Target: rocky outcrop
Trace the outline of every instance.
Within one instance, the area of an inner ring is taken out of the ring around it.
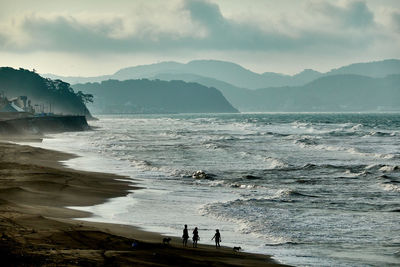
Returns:
[[[57,133],[61,132],[72,131],[82,131],[90,129],[90,128],[86,120],[85,116],[46,116],[42,117],[31,117],[19,118],[7,120],[0,121],[0,135],[13,135],[36,134]]]

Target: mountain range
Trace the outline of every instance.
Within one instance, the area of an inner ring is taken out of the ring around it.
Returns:
[[[141,65],[132,67],[124,68],[111,75],[107,75],[92,77],[75,77],[59,76],[51,74],[43,74],[43,76],[55,79],[60,79],[71,84],[79,83],[104,81],[110,79],[121,80],[146,78],[151,79],[160,75],[177,75],[188,74],[211,78],[239,87],[249,89],[256,89],[272,87],[293,86],[301,86],[323,76],[343,74],[354,74],[378,78],[382,78],[388,75],[400,73],[400,60],[394,59],[363,63],[357,63],[345,66],[323,73],[310,69],[306,69],[299,73],[294,75],[289,75],[271,72],[267,72],[260,74],[248,70],[237,64],[229,62],[213,60],[197,60],[191,61],[185,64],[174,62],[164,62],[147,65]]]
[[[110,79],[121,80],[146,78],[152,80],[158,79],[168,81],[181,80],[187,82],[193,82],[218,89],[233,106],[241,111],[361,111],[400,110],[400,101],[392,103],[389,99],[397,98],[400,84],[392,81],[397,81],[397,76],[400,72],[400,60],[393,59],[379,61],[353,64],[345,66],[323,73],[311,69],[307,69],[295,75],[288,75],[271,72],[259,74],[246,69],[235,63],[212,60],[197,60],[186,63],[168,62],[124,68],[111,75],[92,77],[61,77],[48,74],[47,77],[58,78],[73,83],[98,82]],[[348,101],[355,93],[359,93],[359,97],[353,101],[353,104]],[[332,98],[332,92],[339,96]],[[84,86],[79,89],[85,91]],[[380,97],[372,97],[376,94]],[[372,96],[371,100],[366,97]],[[96,92],[92,92],[96,96]]]

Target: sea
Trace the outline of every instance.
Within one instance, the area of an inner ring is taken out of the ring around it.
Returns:
[[[77,154],[79,157],[63,162],[66,166],[76,169],[114,173],[122,175],[140,190],[132,190],[127,196],[111,199],[102,204],[89,207],[71,207],[92,212],[93,216],[84,220],[108,222],[133,225],[169,236],[181,237],[184,224],[188,224],[189,234],[194,227],[199,227],[200,243],[213,244],[212,238],[216,229],[220,230],[222,239],[221,246],[240,246],[244,251],[272,255],[277,262],[298,266],[400,266],[400,114],[388,113],[242,113],[236,114],[110,115],[98,115],[99,121],[89,121],[94,130],[50,135],[41,143],[33,145]]]

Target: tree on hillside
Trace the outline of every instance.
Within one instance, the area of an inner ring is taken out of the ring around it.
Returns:
[[[95,97],[91,94],[85,94],[81,91],[79,91],[75,94],[81,99],[82,102],[86,104],[89,103],[93,103],[93,98]]]

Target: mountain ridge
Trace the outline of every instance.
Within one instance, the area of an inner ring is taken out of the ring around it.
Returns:
[[[139,77],[144,76],[148,79],[172,81],[181,80],[189,83],[192,82],[218,89],[233,107],[245,112],[280,111],[359,111],[370,110],[374,111],[385,110],[400,110],[399,105],[387,100],[391,98],[396,99],[400,90],[399,85],[390,82],[391,79],[395,79],[400,72],[400,60],[394,59],[380,61],[350,64],[326,73],[321,73],[311,69],[307,69],[293,76],[273,73],[251,74],[252,78],[260,75],[267,79],[275,79],[275,86],[266,86],[262,88],[252,89],[227,82],[223,80],[189,71],[181,71],[178,69],[189,64],[194,66],[193,70],[211,62],[219,66],[229,66],[236,71],[251,72],[235,64],[212,61],[196,61],[185,64],[176,62],[167,62],[150,65],[145,65],[124,69],[119,72],[120,77],[129,77],[132,71],[137,71],[135,76]],[[335,94],[346,96],[353,100],[355,104],[352,107],[345,97],[339,98]],[[368,88],[367,92],[372,100],[366,99],[363,91],[359,91],[364,87]],[[369,104],[363,104],[356,99],[352,91],[360,94],[359,98]],[[386,97],[380,97],[378,93],[382,87],[381,93]],[[371,72],[377,77],[368,77]],[[332,102],[341,100],[344,104]],[[215,70],[210,68],[206,74]],[[328,94],[333,101],[327,100]],[[374,73],[375,69],[379,69],[379,73]],[[282,86],[282,81],[286,81],[286,85]],[[167,67],[167,72],[161,72]],[[225,75],[230,74],[225,69]],[[296,91],[303,91],[303,95]],[[315,95],[310,94],[311,90]],[[375,100],[375,104],[371,101]]]
[[[253,72],[235,63],[225,61],[211,60],[194,60],[187,63],[182,63],[171,61],[157,63],[146,65],[141,65],[123,68],[112,74],[93,77],[66,77],[48,74],[43,75],[53,79],[58,78],[64,80],[72,84],[76,83],[95,82],[99,82],[103,80],[113,79],[122,80],[131,79],[150,78],[162,73],[177,74],[193,74],[215,79],[231,84],[238,87],[256,90],[260,88],[288,86],[300,86],[323,76],[339,74],[356,74],[369,76],[377,78],[387,76],[387,75],[400,73],[400,60],[396,59],[387,59],[385,60],[359,63],[355,63],[337,68],[324,73],[319,72],[311,69],[306,69],[294,75],[289,75],[272,72],[265,72],[261,74]]]
[[[309,112],[355,112],[368,111],[372,112],[387,111],[400,111],[400,74],[389,75],[384,78],[376,78],[354,74],[336,74],[322,77],[307,84],[302,86],[292,87],[272,87],[251,91],[254,95],[249,95],[252,99],[255,109],[263,109],[264,111]]]

